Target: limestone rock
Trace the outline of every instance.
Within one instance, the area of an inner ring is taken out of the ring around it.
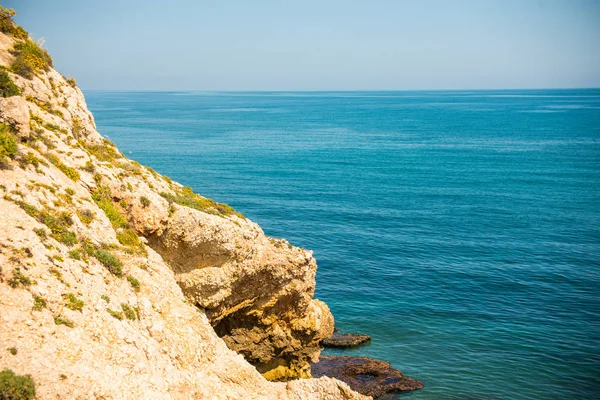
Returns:
[[[287,382],[269,382],[248,360],[273,379],[309,377],[309,361],[318,359],[318,343],[333,332],[333,318],[325,304],[313,298],[316,263],[310,252],[289,245],[286,241],[266,237],[259,226],[200,196],[193,195],[177,183],[124,157],[116,148],[96,131],[92,114],[87,110],[82,92],[52,68],[29,79],[10,74],[23,94],[0,101],[0,116],[19,130],[18,153],[0,174],[0,369],[9,368],[19,375],[30,374],[35,382],[38,399],[315,399],[366,399],[342,382],[328,377]],[[9,51],[16,40],[0,32],[0,64],[6,66],[12,58]],[[16,355],[3,349],[17,348]]]
[[[26,100],[22,97],[18,96],[14,96],[6,98],[0,98],[0,121],[12,126],[15,128],[19,136],[25,138],[29,138],[30,130],[29,122],[30,118],[28,105]]]

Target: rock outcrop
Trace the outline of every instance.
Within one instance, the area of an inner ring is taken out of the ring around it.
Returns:
[[[51,60],[31,40],[0,32],[0,63],[6,68],[1,71],[18,87],[20,94],[0,100],[0,166],[0,368],[31,376],[35,382],[38,399],[204,398],[228,399],[366,399],[341,382],[328,377],[271,383],[260,374],[274,380],[310,377],[309,361],[318,359],[320,341],[333,333],[333,318],[326,304],[313,299],[316,265],[311,253],[281,240],[265,236],[260,227],[225,205],[211,201],[127,158],[97,132],[81,91],[52,68]]]
[[[337,348],[350,348],[359,346],[367,343],[371,341],[371,337],[367,335],[359,334],[342,334],[335,332],[331,337],[324,339],[321,343],[324,347]]]
[[[349,356],[333,357],[322,357],[318,363],[313,364],[313,372],[315,376],[322,377],[327,376],[339,379],[345,382],[354,390],[360,393],[376,398],[390,392],[401,391],[411,391],[423,388],[423,383],[414,379],[404,376],[401,371],[392,368],[389,363],[379,360],[363,357],[353,357]]]

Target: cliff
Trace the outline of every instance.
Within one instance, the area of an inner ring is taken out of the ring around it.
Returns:
[[[312,253],[265,235],[259,226],[224,204],[216,203],[123,156],[116,147],[98,133],[82,93],[73,81],[53,70],[51,57],[11,22],[6,8],[0,12],[0,223],[0,369],[32,377],[38,399],[142,398],[287,399],[367,399],[333,378],[269,382],[294,378],[310,378],[309,362],[319,357],[318,343],[333,332],[333,318],[325,303],[313,299],[316,267]]]

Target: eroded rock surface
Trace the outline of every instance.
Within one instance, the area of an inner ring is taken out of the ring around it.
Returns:
[[[269,382],[234,349],[273,379],[308,376],[308,361],[318,356],[318,343],[333,331],[333,319],[326,305],[313,298],[316,263],[311,253],[264,235],[260,227],[225,207],[194,194],[167,178],[128,159],[98,133],[80,90],[52,68],[37,71],[31,79],[7,72],[22,94],[1,100],[0,122],[10,127],[18,152],[7,155],[0,177],[0,369],[9,368],[19,375],[30,374],[36,383],[37,399],[135,399],[366,399],[341,382],[327,377],[287,382]],[[17,39],[0,33],[0,63],[7,67],[12,61],[10,50]]]
[[[328,376],[333,377],[347,383],[352,389],[360,393],[376,398],[389,392],[398,391],[410,391],[423,388],[423,383],[414,379],[410,378],[404,376],[401,371],[392,368],[390,364],[386,362],[365,357],[355,357],[345,356],[341,357],[329,356],[321,356],[319,362],[312,364],[312,370],[313,376],[318,377]]]

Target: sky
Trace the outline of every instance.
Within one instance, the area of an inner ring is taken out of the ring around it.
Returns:
[[[0,4],[17,10],[16,21],[36,39],[43,38],[58,71],[74,77],[84,90],[260,90],[404,90],[570,88],[600,87],[600,0],[298,0],[236,0],[0,0]]]

